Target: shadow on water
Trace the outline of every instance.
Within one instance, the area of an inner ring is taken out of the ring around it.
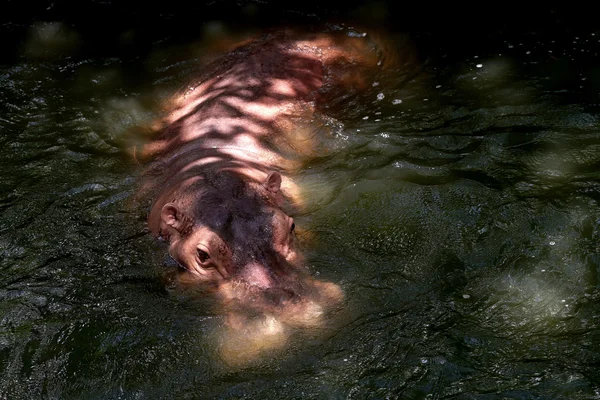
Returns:
[[[346,320],[325,337],[307,335],[294,337],[285,353],[265,357],[249,368],[230,369],[214,350],[223,321],[199,290],[177,286],[164,248],[154,242],[145,228],[146,211],[130,205],[141,170],[127,150],[129,129],[155,121],[162,102],[220,49],[231,45],[254,27],[268,25],[259,3],[238,3],[235,13],[242,23],[214,22],[172,33],[178,21],[190,20],[166,6],[161,17],[132,3],[121,7],[92,2],[90,7],[106,17],[118,14],[103,43],[60,2],[19,14],[1,28],[15,37],[0,67],[0,394],[7,398],[176,398],[454,398],[459,399],[600,398],[599,260],[600,226],[598,103],[600,32],[575,23],[574,13],[544,13],[553,29],[513,29],[501,22],[484,31],[451,33],[416,29],[417,22],[399,16],[397,22],[406,22],[424,65],[418,75],[375,76],[364,94],[349,100],[346,112],[323,122],[323,153],[308,162],[295,178],[308,197],[307,211],[295,219],[303,229],[309,267],[315,276],[341,285],[347,295]],[[280,12],[292,22],[342,16],[324,8],[299,5]],[[399,14],[397,7],[378,3],[348,14],[389,21]],[[135,16],[152,18],[166,26],[129,22]],[[407,42],[394,33],[399,48]],[[363,31],[345,27],[353,35]],[[434,21],[445,21],[440,11]]]

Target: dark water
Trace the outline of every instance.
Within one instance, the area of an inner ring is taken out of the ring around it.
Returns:
[[[230,23],[205,24],[194,33],[125,31],[105,46],[86,47],[85,27],[61,22],[4,24],[18,38],[14,56],[0,66],[0,398],[209,398],[600,399],[600,133],[598,126],[600,82],[600,30],[520,33],[498,30],[456,50],[443,33],[418,32],[394,36],[399,49],[420,53],[419,67],[374,79],[367,93],[347,104],[344,118],[329,123],[328,151],[296,178],[311,198],[308,210],[295,221],[309,233],[305,242],[310,268],[317,277],[338,283],[347,295],[344,321],[324,335],[297,335],[283,352],[268,355],[245,369],[228,366],[215,350],[223,321],[196,292],[179,289],[170,283],[172,271],[163,249],[146,233],[144,211],[131,203],[140,169],[127,151],[130,129],[153,120],[161,102],[201,65],[198,56],[211,51],[213,44],[235,34]]]

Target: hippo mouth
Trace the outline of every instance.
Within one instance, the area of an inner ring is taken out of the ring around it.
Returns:
[[[324,315],[342,306],[344,296],[340,287],[334,283],[317,280],[302,271],[292,271],[276,280],[267,274],[265,268],[254,265],[246,270],[240,276],[234,277],[219,287],[218,294],[221,298],[225,313],[240,313],[248,315],[273,315],[283,322],[296,327],[314,326]]]

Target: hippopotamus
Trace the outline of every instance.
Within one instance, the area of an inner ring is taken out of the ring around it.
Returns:
[[[167,243],[170,256],[193,277],[192,281],[212,287],[221,303],[237,310],[246,308],[275,317],[287,324],[314,326],[327,308],[342,303],[343,295],[338,285],[313,279],[304,266],[295,231],[294,210],[302,205],[301,193],[290,177],[290,172],[301,168],[303,159],[315,150],[311,136],[320,114],[342,97],[347,97],[368,86],[367,72],[382,65],[382,51],[369,38],[339,32],[321,33],[302,33],[288,31],[269,34],[238,47],[209,64],[175,96],[165,117],[161,120],[156,137],[137,153],[137,157],[151,160],[144,177],[144,189],[153,199],[147,222],[152,234]],[[230,325],[239,327],[249,322],[247,318],[230,318]]]

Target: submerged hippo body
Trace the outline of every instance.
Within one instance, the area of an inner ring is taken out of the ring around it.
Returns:
[[[347,95],[365,85],[360,74],[381,64],[381,54],[368,39],[351,37],[342,33],[302,35],[287,32],[268,36],[236,49],[207,67],[198,81],[188,86],[175,100],[173,109],[164,120],[158,137],[145,147],[144,156],[153,159],[145,176],[146,190],[155,196],[148,219],[149,228],[153,234],[169,243],[169,253],[175,261],[201,281],[211,284],[224,299],[242,304],[245,298],[252,297],[252,307],[262,312],[299,315],[305,312],[304,324],[314,311],[341,299],[341,292],[336,285],[311,279],[303,268],[294,233],[295,225],[293,218],[285,212],[290,201],[298,203],[296,189],[285,173],[301,166],[301,154],[311,154],[311,143],[301,133],[324,104],[342,94]]]

